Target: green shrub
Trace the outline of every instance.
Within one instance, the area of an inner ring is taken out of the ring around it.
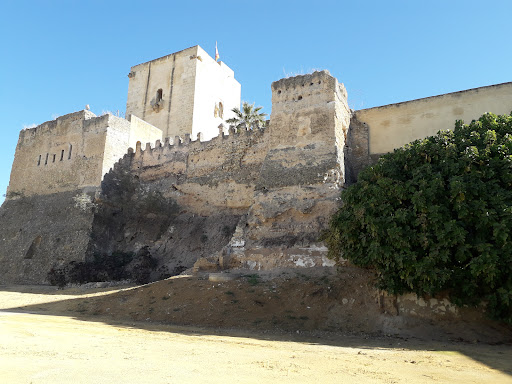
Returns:
[[[416,141],[382,157],[376,164],[362,171],[357,182],[342,193],[343,207],[332,217],[330,229],[322,235],[329,248],[329,256],[337,260],[342,256],[356,265],[376,269],[379,287],[395,294],[413,292],[419,295],[434,295],[445,291],[454,303],[461,305],[474,305],[485,302],[490,316],[512,323],[512,116],[486,114],[467,126],[458,120],[453,131],[440,131],[437,135]]]

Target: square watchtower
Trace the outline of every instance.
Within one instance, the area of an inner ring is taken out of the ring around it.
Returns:
[[[234,77],[234,72],[224,62],[217,62],[212,58],[198,45],[190,48],[132,67],[129,76],[129,86],[126,113],[128,119],[134,115],[162,130],[164,138],[169,137],[182,136],[188,133],[194,139],[200,131],[204,134],[204,139],[208,140],[218,135],[218,126],[233,115],[231,111],[234,107],[240,108],[241,85]]]

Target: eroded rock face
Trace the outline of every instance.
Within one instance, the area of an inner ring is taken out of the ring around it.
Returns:
[[[88,250],[88,257],[92,258],[96,254],[111,254],[115,252],[135,253],[144,248],[158,261],[151,275],[151,280],[163,278],[177,274],[191,267],[198,258],[208,256],[213,252],[219,251],[227,242],[234,231],[240,216],[237,210],[222,209],[207,215],[191,211],[186,204],[179,204],[176,198],[172,196],[174,189],[162,188],[162,182],[145,179],[144,168],[136,175],[130,171],[133,165],[133,158],[127,158],[125,162],[117,167],[104,178],[101,199],[99,199],[93,223],[91,239]],[[150,174],[154,177],[154,169],[150,168]]]

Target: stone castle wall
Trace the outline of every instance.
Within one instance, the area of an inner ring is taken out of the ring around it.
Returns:
[[[224,132],[218,128],[218,93],[207,91],[212,87],[222,87],[222,83],[208,82],[199,93],[196,86],[204,83],[211,65],[228,79],[233,71],[210,58],[198,47],[194,47],[132,68],[127,109],[131,122],[109,115],[97,117],[89,111],[76,112],[21,132],[12,171],[7,200],[0,209],[3,236],[0,240],[0,283],[17,282],[44,283],[51,268],[83,260],[95,253],[132,252],[147,246],[164,270],[171,271],[202,265],[229,268],[269,269],[277,267],[332,265],[318,237],[339,205],[340,187],[355,180],[359,171],[386,151],[413,139],[453,126],[455,118],[476,118],[484,112],[507,113],[512,110],[512,83],[504,84],[355,112],[348,109],[346,88],[326,71],[280,80],[272,84],[272,113],[266,130]],[[212,102],[211,118],[197,119],[208,124],[207,135],[198,134],[194,105],[200,101],[205,109]],[[162,103],[152,100],[162,88]],[[172,111],[180,111],[175,120]],[[101,195],[96,194],[101,182]]]
[[[370,156],[386,153],[415,140],[436,134],[438,130],[452,129],[456,120],[464,120],[467,124],[487,112],[491,112],[495,114],[508,114],[512,112],[512,83],[505,83],[436,96],[357,111],[353,115],[354,125],[360,124],[364,125],[363,129],[368,129],[368,143],[361,142],[357,145],[366,145]]]
[[[15,154],[7,196],[13,198],[21,196],[42,195],[82,189],[91,190],[99,188],[103,176],[126,152],[131,142],[135,144],[137,140],[153,140],[161,137],[161,131],[135,117],[133,124],[121,118],[108,114],[98,117],[91,112],[85,110],[66,115],[33,128],[21,130]]]
[[[128,167],[128,172],[136,176],[143,183],[151,184],[166,197],[172,198],[192,212],[199,214],[209,214],[223,208],[247,210],[253,204],[253,194],[268,147],[268,132],[258,130],[236,132],[231,128],[229,135],[222,133],[210,141],[190,140],[190,135],[184,135],[183,140],[176,136],[173,140],[167,139],[163,142],[157,141],[153,147],[148,142],[142,150],[141,142],[137,144],[135,151],[130,151],[119,163],[118,167]]]
[[[85,203],[92,201],[92,196],[85,194],[80,190],[73,190],[48,194],[38,194],[15,199],[7,199],[0,208],[1,235],[0,240],[0,284],[12,283],[21,284],[48,284],[47,274],[54,267],[85,260],[87,249],[89,245],[93,219],[92,209],[78,203],[78,199]]]
[[[231,265],[260,269],[295,266],[309,266],[330,264],[325,257],[326,249],[318,240],[319,233],[327,226],[329,218],[339,205],[339,194],[344,178],[343,148],[345,144],[345,135],[349,127],[350,115],[344,87],[326,71],[280,80],[272,84],[272,96],[273,106],[269,128],[269,148],[262,166],[254,197],[254,203],[249,209],[246,220],[240,228],[237,238],[228,251]]]
[[[100,197],[94,219],[88,253],[136,252],[146,246],[159,263],[154,279],[165,275],[159,273],[191,268],[198,259],[214,256],[228,243],[237,224],[254,202],[254,192],[268,146],[268,131],[238,131],[230,130],[228,135],[223,133],[209,141],[190,141],[190,135],[143,146],[139,143],[122,158],[104,178]]]
[[[105,151],[105,141],[110,118],[108,115],[97,117],[89,111],[79,111],[42,124],[35,128],[21,130],[15,154],[7,196],[47,194],[73,190],[85,187],[98,187],[101,181]]]

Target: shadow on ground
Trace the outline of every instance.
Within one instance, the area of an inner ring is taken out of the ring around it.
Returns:
[[[3,312],[66,316],[82,321],[101,322],[118,327],[177,333],[197,337],[212,335],[368,349],[393,349],[458,352],[497,370],[512,376],[512,331],[510,327],[489,321],[467,321],[463,319],[422,319],[385,313],[377,303],[371,287],[362,282],[369,280],[363,272],[352,272],[350,283],[335,276],[310,277],[302,275],[285,275],[267,281],[251,274],[228,282],[217,283],[195,277],[174,278],[138,287],[114,287],[98,289],[82,289],[78,287],[61,290],[45,286],[0,286],[0,302]]]

